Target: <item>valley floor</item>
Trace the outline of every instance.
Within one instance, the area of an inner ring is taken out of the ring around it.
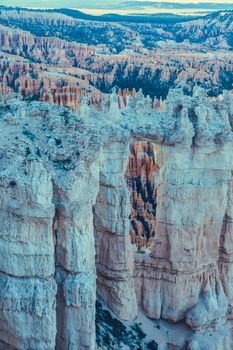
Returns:
[[[152,320],[146,317],[140,309],[137,318],[132,322],[120,321],[100,299],[97,302],[96,328],[97,334],[97,350],[133,350],[131,349],[139,350],[149,349],[152,350],[166,350],[168,345],[175,346],[179,349],[184,348],[186,340],[192,333],[185,324],[186,323],[181,322],[175,325],[163,320]]]

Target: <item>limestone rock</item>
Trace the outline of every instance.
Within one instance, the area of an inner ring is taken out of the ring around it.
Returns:
[[[227,104],[218,99],[211,101],[198,90],[198,96],[188,97],[177,90],[172,93],[177,97],[172,104],[171,95],[161,109],[148,108],[148,100],[139,95],[131,98],[126,107],[113,113],[112,102],[117,109],[116,95],[111,97],[108,110],[105,106],[99,111],[90,106],[81,109],[81,116],[60,107],[39,102],[28,102],[12,99],[0,104],[0,126],[2,135],[0,144],[1,228],[0,246],[2,259],[0,259],[0,304],[2,311],[0,318],[0,340],[8,349],[27,350],[54,350],[77,349],[95,349],[95,300],[97,275],[97,293],[121,319],[130,320],[135,318],[140,307],[150,319],[162,318],[173,322],[184,321],[195,332],[192,339],[187,339],[188,348],[209,346],[209,341],[202,341],[204,332],[213,332],[215,340],[220,335],[221,342],[214,342],[216,350],[229,350],[232,343],[232,256],[232,132],[229,119],[233,100],[230,95]],[[149,253],[141,254],[135,251],[130,241],[130,196],[125,177],[127,169],[130,145],[135,142],[152,142],[155,148],[156,160],[159,170],[157,183],[155,230]],[[168,342],[166,346],[176,347]]]

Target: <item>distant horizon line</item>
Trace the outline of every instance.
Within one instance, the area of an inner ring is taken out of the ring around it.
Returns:
[[[55,8],[51,2],[51,5],[47,5],[47,3],[50,1],[46,1],[47,6],[33,6],[17,4],[9,5],[11,4],[5,4],[5,1],[0,1],[0,6],[10,7],[31,8],[41,8],[47,9],[66,8],[75,9],[73,8],[94,9],[112,9],[117,8],[118,5],[120,6],[124,4],[137,3],[142,6],[144,5],[146,8],[146,2],[149,6],[150,2],[152,6],[161,3],[165,5],[168,4],[176,5],[177,4],[186,6],[189,5],[195,5],[198,7],[204,4],[208,6],[215,5],[232,5],[233,8],[233,5],[232,0],[220,1],[222,0],[213,1],[215,0],[207,1],[197,1],[193,0],[189,1],[183,0],[164,0],[160,1],[154,0],[156,1],[150,0],[120,0],[118,4],[112,5],[108,4],[104,5],[104,1],[101,5],[90,4],[80,5],[80,4],[68,6],[64,4],[59,5],[58,3]],[[59,1],[56,2],[59,3]],[[18,1],[21,2],[23,1]]]

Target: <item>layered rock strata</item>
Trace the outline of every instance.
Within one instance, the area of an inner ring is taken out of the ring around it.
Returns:
[[[82,78],[89,86],[93,86],[104,93],[110,93],[113,87],[132,90],[142,88],[145,95],[165,99],[170,88],[182,87],[188,94],[192,94],[194,86],[199,85],[205,88],[210,96],[216,96],[222,93],[223,89],[232,89],[233,85],[232,23],[232,13],[219,13],[215,16],[205,17],[197,21],[192,21],[174,26],[145,23],[113,23],[78,20],[55,12],[28,11],[7,9],[0,8],[0,31],[1,53],[16,55],[29,60],[31,64],[39,63],[44,65],[44,70],[48,69],[52,80],[58,68],[69,69],[72,75],[72,69],[82,68]],[[71,83],[62,90],[55,84],[49,89],[45,89],[42,100],[75,107],[74,99],[82,95],[79,88]],[[37,90],[39,78],[34,81],[27,76],[21,82],[28,80],[28,87],[22,86],[22,91],[26,90],[26,96],[33,97],[33,89]],[[14,82],[11,78],[8,82],[4,80],[4,84],[11,88]],[[69,72],[66,77],[69,83]],[[73,71],[74,76],[79,73]]]
[[[156,145],[157,163],[160,170],[158,185],[155,235],[150,254],[134,254],[134,271],[132,275],[132,250],[126,248],[125,227],[129,230],[128,212],[125,210],[129,195],[122,184],[122,169],[126,168],[122,160],[122,151],[120,160],[108,146],[109,170],[111,169],[106,182],[106,175],[101,175],[105,179],[100,184],[100,190],[95,208],[95,223],[98,282],[97,292],[118,316],[128,320],[137,314],[137,307],[134,298],[134,290],[136,293],[138,306],[142,308],[147,316],[153,319],[163,318],[173,322],[185,321],[190,328],[196,332],[195,338],[187,340],[186,349],[191,349],[195,346],[202,348],[203,337],[199,331],[219,329],[224,343],[216,343],[216,349],[230,348],[232,340],[227,329],[232,322],[227,322],[232,305],[231,301],[230,284],[225,282],[229,277],[229,257],[227,259],[224,272],[221,255],[225,249],[222,248],[223,234],[222,225],[230,237],[230,221],[226,217],[231,179],[232,160],[231,156],[232,136],[229,120],[229,107],[226,101],[210,104],[204,92],[196,90],[194,99],[183,101],[176,92],[169,95],[164,111],[167,116],[172,113],[175,125],[168,116],[166,122],[159,118],[159,112],[154,118],[153,125],[159,126],[152,138]],[[131,140],[151,141],[152,129],[148,135],[138,135],[136,131]],[[99,174],[104,173],[108,167],[103,163]],[[143,110],[144,122],[148,121],[149,116]],[[136,115],[141,113],[140,108],[135,105]],[[117,227],[121,227],[120,233]],[[204,344],[208,344],[207,339]]]
[[[145,142],[140,142],[130,145],[130,153],[126,175],[127,182],[130,192],[131,212],[130,219],[131,223],[130,234],[132,243],[137,245],[139,252],[142,247],[149,246],[155,234],[156,201],[157,193],[157,183],[159,176],[159,171],[158,166],[156,163],[156,155],[154,150],[153,143]]]
[[[0,88],[1,96],[6,99],[9,94],[19,94],[25,101],[34,101],[38,100],[52,104],[56,104],[60,106],[69,107],[76,112],[80,105],[81,100],[86,96],[89,96],[91,102],[94,106],[98,107],[104,99],[105,95],[89,84],[87,80],[83,78],[84,70],[76,68],[70,68],[51,66],[49,67],[44,64],[33,63],[28,60],[16,55],[6,54],[2,54],[0,58]]]
[[[0,339],[5,349],[38,350],[95,349],[95,329],[96,269],[97,273],[97,293],[121,319],[129,320],[137,316],[138,306],[152,319],[163,318],[173,322],[184,321],[193,332],[193,336],[186,339],[183,349],[214,349],[229,350],[232,346],[232,288],[231,231],[232,187],[232,96],[225,94],[220,100],[210,101],[202,90],[196,89],[193,97],[183,96],[179,90],[172,91],[164,104],[164,110],[153,110],[147,100],[139,96],[129,98],[126,107],[120,110],[118,96],[113,94],[108,102],[98,111],[84,103],[77,114],[73,114],[65,109],[37,102],[28,103],[12,100],[0,105],[1,120],[1,208],[2,221],[0,275],[1,291]],[[134,142],[152,142],[156,150],[159,175],[157,186],[157,201],[155,234],[149,255],[135,253],[130,242],[130,196],[125,177],[130,149]],[[214,342],[204,335],[209,329],[213,334]]]
[[[95,302],[96,298],[95,279],[95,259],[92,209],[98,189],[99,174],[98,165],[100,142],[98,131],[94,130],[68,111],[37,102],[28,104],[21,102],[10,101],[1,105],[1,211],[2,215],[1,246],[2,255],[1,266],[1,297],[0,338],[5,344],[4,349],[55,349],[55,344],[57,349],[95,349]]]

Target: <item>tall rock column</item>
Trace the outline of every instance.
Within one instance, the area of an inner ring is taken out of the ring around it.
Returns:
[[[186,317],[188,310],[192,309],[202,298],[205,293],[210,293],[215,300],[217,309],[221,308],[225,317],[226,311],[225,299],[219,275],[218,263],[221,228],[227,204],[228,183],[231,177],[230,168],[220,160],[225,152],[213,143],[212,150],[208,148],[195,149],[192,156],[192,151],[184,147],[174,150],[165,146],[161,148],[161,155],[164,161],[161,183],[158,187],[158,195],[156,225],[156,234],[151,254],[151,272],[154,276],[154,282],[146,281],[143,297],[143,305],[149,317],[160,317],[174,321],[179,321]],[[196,323],[196,327],[203,322],[208,322],[200,319]],[[222,300],[223,304],[218,305],[218,296]],[[154,302],[149,295],[153,290]],[[208,317],[215,319],[209,311]]]
[[[68,110],[36,102],[28,104],[14,100],[8,105],[0,104],[0,126],[3,136],[0,140],[0,180],[1,192],[0,211],[1,219],[0,250],[1,254],[0,269],[0,349],[13,350],[95,350],[95,317],[96,281],[94,235],[92,207],[95,202],[99,187],[99,165],[101,142],[99,131],[85,125],[83,121]]]
[[[49,167],[52,175],[53,187],[53,203],[55,207],[55,214],[53,224],[53,233],[55,249],[55,276],[58,287],[57,299],[57,329],[56,350],[95,350],[95,318],[96,284],[95,253],[93,219],[92,207],[96,201],[99,185],[99,165],[101,142],[99,131],[85,124],[83,119],[65,109],[57,109],[50,117],[48,121],[48,131],[41,133],[49,136]]]
[[[157,208],[156,215],[156,232],[150,256],[135,262],[135,283],[139,302],[142,306],[147,316],[151,318],[163,318],[175,322],[185,320],[189,327],[196,331],[208,329],[217,329],[225,324],[227,320],[232,296],[230,281],[232,280],[230,264],[231,248],[231,185],[233,161],[232,154],[232,133],[227,112],[221,104],[211,104],[205,96],[195,94],[191,102],[186,106],[185,101],[176,108],[177,116],[176,126],[171,134],[167,128],[165,143],[158,145],[157,159],[160,170],[160,180],[158,186]]]
[[[129,191],[127,187],[125,176],[128,161],[130,140],[129,133],[113,125],[112,129],[109,127],[102,153],[101,159],[100,176],[100,188],[96,204],[94,208],[94,218],[96,249],[97,285],[97,293],[119,317],[126,320],[133,319],[136,315],[137,311],[137,307],[133,281],[133,252],[129,234],[130,226],[129,218],[131,205]]]
[[[95,254],[93,220],[92,207],[96,201],[99,185],[99,161],[94,162],[81,162],[77,165],[76,170],[69,174],[65,174],[61,181],[54,181],[54,196],[53,200],[56,208],[56,212],[54,224],[54,236],[56,243],[56,280],[58,285],[57,304],[57,349],[60,350],[95,350],[95,318],[96,284]]]
[[[6,150],[0,146],[1,159],[0,196],[0,218],[1,223],[0,246],[0,340],[0,348],[5,350],[12,349],[54,350],[55,346],[56,326],[56,284],[54,278],[54,247],[52,235],[52,225],[54,213],[54,207],[52,203],[53,192],[51,178],[42,162],[29,156],[25,158],[25,140],[13,141]],[[10,136],[9,126],[5,124],[4,129]]]

